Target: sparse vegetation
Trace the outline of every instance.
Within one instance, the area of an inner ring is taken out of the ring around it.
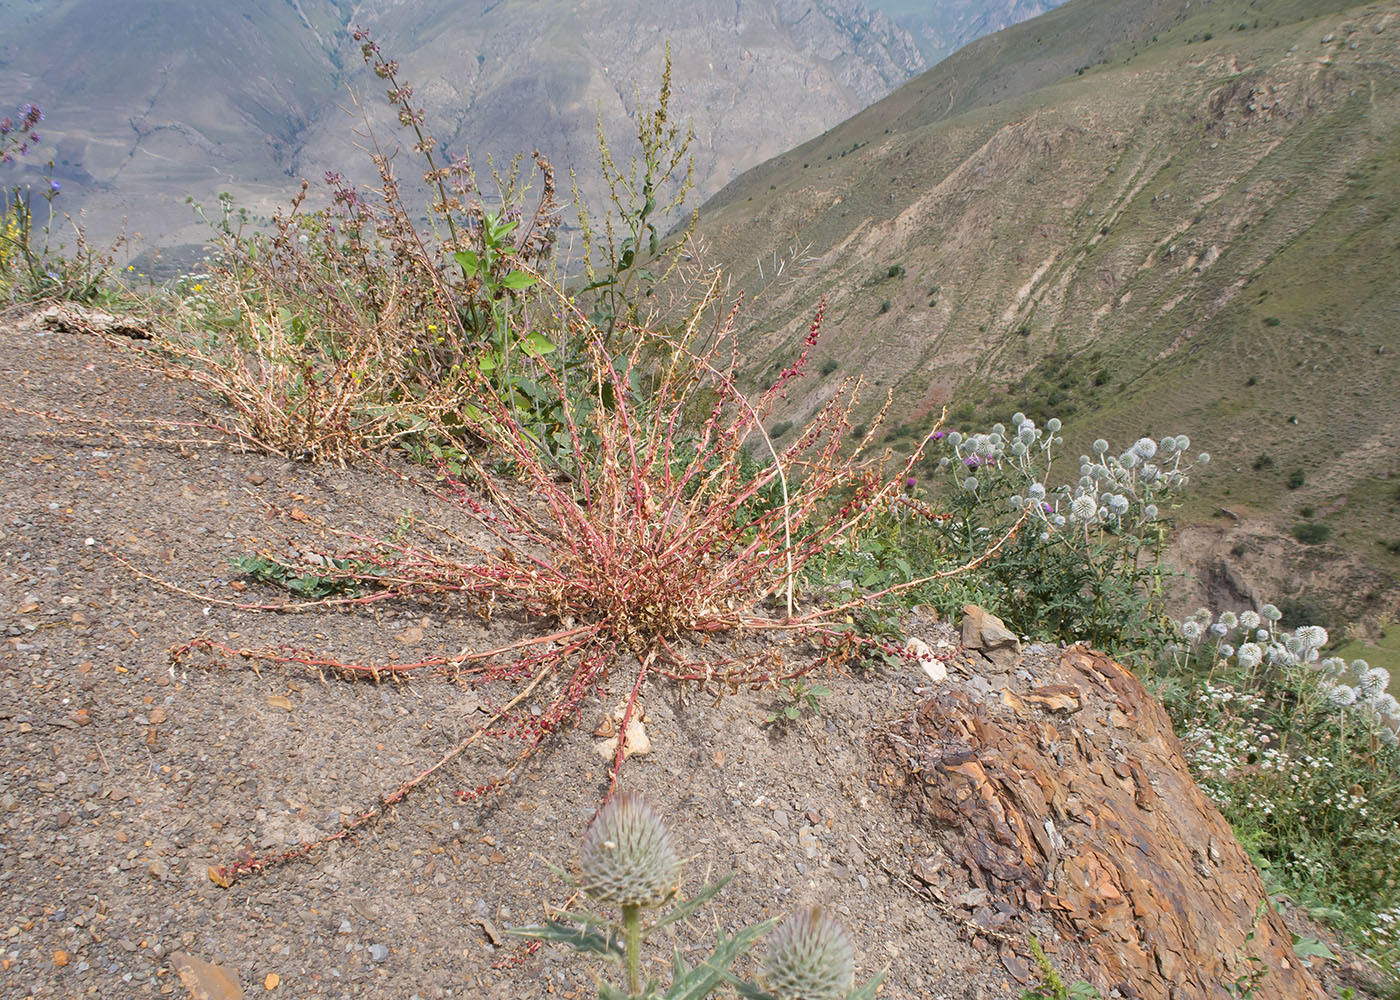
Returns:
[[[1293,537],[1299,541],[1311,545],[1320,544],[1328,539],[1331,534],[1331,529],[1327,524],[1313,521],[1303,521],[1295,524],[1291,530]]]

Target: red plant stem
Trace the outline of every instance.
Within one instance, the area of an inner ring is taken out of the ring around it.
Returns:
[[[463,753],[516,706],[528,697],[543,680],[554,672],[552,666],[546,665],[529,684],[485,723],[419,774],[405,781],[396,789],[335,833],[315,841],[305,842],[293,849],[264,859],[250,858],[213,869],[220,876],[216,883],[227,889],[241,875],[260,870],[272,864],[279,864],[307,856],[316,849],[336,841],[349,838],[379,818],[429,778]]]

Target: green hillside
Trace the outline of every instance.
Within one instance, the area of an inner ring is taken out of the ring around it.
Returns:
[[[1252,587],[1319,602],[1340,617],[1383,616],[1394,607],[1400,545],[1400,285],[1394,278],[1400,241],[1400,12],[1393,3],[1076,2],[980,41],[832,131],[740,177],[703,208],[701,234],[709,253],[747,294],[752,378],[761,378],[793,350],[820,295],[829,300],[826,351],[841,367],[792,397],[782,419],[798,419],[818,405],[842,374],[859,372],[898,401],[889,443],[906,448],[939,407],[949,404],[961,427],[1007,419],[1013,410],[1064,419],[1074,455],[1096,435],[1118,440],[1183,431],[1218,459],[1187,512],[1203,577],[1221,562]]]

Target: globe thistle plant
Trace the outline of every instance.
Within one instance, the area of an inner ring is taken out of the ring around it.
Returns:
[[[767,989],[780,1000],[844,1000],[854,980],[854,957],[850,939],[844,928],[819,907],[813,907],[791,917],[768,937],[768,953],[761,978]]]
[[[625,966],[626,987],[624,992],[599,981],[600,1000],[701,1000],[726,983],[753,1000],[872,1000],[883,974],[853,990],[854,953],[845,930],[817,909],[795,916],[771,937],[765,975],[776,996],[735,977],[730,970],[778,921],[768,920],[729,936],[719,930],[713,951],[693,967],[677,951],[672,958],[672,984],[663,994],[656,982],[642,980],[641,946],[652,933],[688,918],[709,903],[730,878],[706,885],[695,895],[644,925],[642,913],[671,903],[679,890],[681,865],[670,834],[659,815],[640,796],[623,790],[601,808],[586,832],[580,847],[578,888],[592,901],[620,907],[620,919],[563,911],[544,925],[512,929],[514,935],[566,944]]]
[[[580,852],[581,888],[592,900],[624,906],[655,907],[672,898],[678,890],[680,863],[672,845],[670,835],[660,818],[640,796],[625,791],[619,793],[600,810],[585,835]]]

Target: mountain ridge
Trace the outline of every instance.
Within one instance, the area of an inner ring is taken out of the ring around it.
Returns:
[[[1228,463],[1198,483],[1186,517],[1245,566],[1300,524],[1319,523],[1335,544],[1299,547],[1269,563],[1270,582],[1299,595],[1312,588],[1356,618],[1394,608],[1400,497],[1390,477],[1398,474],[1400,295],[1388,279],[1400,237],[1395,163],[1400,163],[1400,10],[1394,3],[1135,3],[1112,38],[1113,17],[1131,5],[1077,1],[978,42],[852,119],[735,179],[702,208],[699,235],[709,261],[723,265],[748,299],[750,378],[759,382],[799,343],[818,297],[827,300],[827,338],[817,357],[837,359],[842,369],[795,392],[775,418],[799,423],[826,399],[843,373],[863,373],[874,385],[867,411],[890,389],[901,416],[885,442],[906,450],[940,407],[950,404],[959,426],[1008,420],[1013,410],[1066,419],[1071,456],[1100,434],[1116,441],[1183,431]],[[982,65],[982,90],[950,91],[962,64]],[[792,256],[775,280],[772,254]],[[1083,36],[1090,23],[1104,23],[1106,37]],[[1040,47],[1040,69],[1020,57]]]

